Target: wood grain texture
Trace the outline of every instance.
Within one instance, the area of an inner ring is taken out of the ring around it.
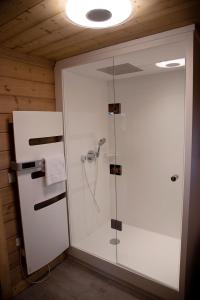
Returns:
[[[17,219],[16,207],[14,201],[13,203],[9,203],[3,206],[3,213],[4,223],[6,223],[13,220]]]
[[[18,79],[34,81],[38,82],[54,84],[54,76],[52,71],[52,67],[46,68],[34,65],[31,65],[27,63],[24,63],[3,58],[0,57],[0,67],[1,65],[0,72],[0,76],[10,77]]]
[[[8,255],[8,258],[10,270],[14,269],[15,268],[18,266],[19,266],[20,262],[20,252],[18,248],[16,251],[11,253],[11,254]]]
[[[0,133],[0,151],[5,151],[9,150],[10,147],[9,142],[9,138],[8,133]]]
[[[1,25],[8,22],[33,6],[41,2],[41,0],[14,0],[6,1],[8,0],[5,0],[1,1],[1,14],[0,23]]]
[[[13,185],[10,185],[6,187],[0,189],[0,201],[1,201],[3,206],[5,206],[9,204],[13,204],[15,200],[15,195],[14,190],[12,186]]]
[[[50,60],[44,59],[46,58],[37,57],[25,54],[18,51],[13,51],[12,49],[6,48],[1,45],[0,48],[0,57],[2,58],[6,58],[12,60],[19,61],[22,63],[27,63],[31,65],[41,66],[42,67],[53,68],[53,67],[55,64],[55,62]]]
[[[48,98],[53,99],[55,98],[54,89],[54,85],[50,84],[37,82],[33,81],[17,79],[8,77],[0,76],[0,94],[5,95],[26,96],[41,98]]]
[[[8,178],[8,170],[1,170],[0,173],[0,188],[3,188],[8,186],[9,185]]]
[[[33,5],[27,9],[26,9],[20,14],[17,6],[12,10],[16,12],[17,13],[18,11],[18,13],[14,18],[10,18],[10,21],[7,22],[3,24],[0,28],[0,42],[5,41],[9,38],[11,38],[22,32],[28,28],[30,28],[34,26],[37,26],[40,22],[49,18],[52,16],[61,12],[64,10],[64,5],[65,1],[63,0],[45,0],[41,1],[42,0],[38,1]],[[27,7],[30,0],[24,0],[24,5],[26,1],[27,3]],[[1,10],[1,15],[3,15],[3,10]],[[14,2],[14,3],[19,1],[11,1]],[[9,1],[7,1],[9,6]],[[8,13],[9,15],[9,10]]]
[[[0,284],[1,282],[0,297],[4,300],[12,299],[11,298],[12,295],[11,290],[11,282],[10,278],[9,267],[8,252],[6,240],[6,229],[3,222],[3,220],[0,216]],[[1,217],[3,213],[2,210],[2,204],[0,200],[0,215]]]
[[[6,239],[8,239],[12,237],[17,235],[19,229],[17,228],[19,228],[16,220],[12,220],[3,224],[5,224],[5,227]]]
[[[13,120],[12,119],[12,115],[8,113],[1,114],[0,112],[0,131],[0,132],[4,132],[2,133],[8,132],[8,127],[9,121]],[[0,106],[0,110],[1,112],[1,104]],[[1,95],[0,98],[1,100]]]
[[[76,26],[70,23],[65,16],[65,0],[45,0],[39,1],[29,0],[26,5],[23,0],[17,15],[14,14],[14,9],[10,9],[10,18],[8,10],[4,2],[4,10],[6,10],[6,16],[2,16],[6,22],[0,23],[0,41],[4,48],[17,50],[20,54],[30,54],[49,59],[55,61],[108,46],[167,30],[183,26],[194,23],[200,24],[200,0],[132,0],[134,9],[132,18],[126,23],[116,27],[101,30],[87,29]],[[0,16],[4,14],[1,9]],[[23,8],[27,5],[27,9]]]
[[[0,95],[0,104],[1,102],[0,109],[0,124],[2,124],[2,130],[7,130],[9,120],[11,120],[11,115],[12,111],[16,111],[18,110],[22,111],[27,110],[38,111],[42,110],[47,111],[54,111],[55,109],[55,100],[53,99],[42,98],[38,98],[26,96],[18,96]]]
[[[18,248],[17,248],[16,244],[16,240],[17,236],[14,236],[8,239],[7,240],[7,247],[8,253],[9,255],[13,253],[14,252],[16,252]]]
[[[7,151],[3,151],[1,152],[0,153],[0,170],[7,169],[10,167],[10,153]]]
[[[54,73],[53,71],[54,63],[45,59],[31,56],[10,50],[5,50],[5,48],[0,48],[0,134],[0,202],[2,206],[0,213],[0,219],[3,225],[0,225],[0,236],[3,237],[6,248],[7,261],[5,260],[6,266],[10,272],[10,277],[15,279],[12,284],[19,284],[23,280],[21,286],[25,288],[24,279],[19,271],[19,250],[16,246],[16,237],[22,238],[20,227],[20,217],[18,213],[18,193],[15,187],[8,182],[8,175],[10,164],[10,153],[14,149],[10,149],[9,132],[9,123],[12,119],[12,112],[17,110],[38,111],[55,111],[54,80]],[[5,290],[10,279],[9,278],[2,283]],[[4,227],[4,235],[1,235],[3,230]],[[39,276],[36,272],[35,277]]]

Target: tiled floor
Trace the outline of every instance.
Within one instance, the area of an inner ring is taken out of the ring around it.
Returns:
[[[108,279],[97,273],[91,271],[78,263],[68,259],[51,272],[50,276],[47,281],[40,284],[35,285],[26,290],[14,298],[13,300],[140,300],[136,298],[126,290],[114,282]]]

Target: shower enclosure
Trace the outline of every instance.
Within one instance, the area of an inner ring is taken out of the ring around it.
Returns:
[[[69,225],[70,231],[70,245],[73,252],[79,251],[108,264],[134,275],[132,283],[150,293],[155,293],[163,299],[183,299],[183,275],[184,271],[186,239],[185,235],[187,223],[185,218],[188,198],[188,184],[189,160],[191,121],[190,92],[187,77],[191,69],[191,37],[193,33],[193,27],[186,27],[179,31],[175,31],[140,40],[134,44],[128,43],[101,51],[66,60],[57,64],[57,82],[62,80],[62,90],[57,83],[58,109],[62,99],[62,107],[64,118],[67,172]],[[158,62],[169,62],[165,68],[159,68]],[[144,287],[139,279],[152,283]],[[178,66],[173,60],[181,59],[182,65]]]

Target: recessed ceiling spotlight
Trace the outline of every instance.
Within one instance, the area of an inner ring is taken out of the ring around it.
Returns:
[[[66,14],[69,20],[78,25],[83,27],[99,29],[104,28],[116,26],[126,21],[131,16],[133,8],[131,0],[67,0],[66,5]]]
[[[181,58],[179,59],[171,60],[167,61],[163,61],[155,64],[157,65],[155,66],[162,68],[175,68],[185,66],[185,58]]]

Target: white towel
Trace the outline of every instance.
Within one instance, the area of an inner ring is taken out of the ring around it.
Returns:
[[[56,155],[48,156],[44,158],[45,162],[45,173],[46,185],[50,185],[55,183],[65,181],[66,179],[65,163],[65,159],[63,154],[59,154],[61,155]]]

